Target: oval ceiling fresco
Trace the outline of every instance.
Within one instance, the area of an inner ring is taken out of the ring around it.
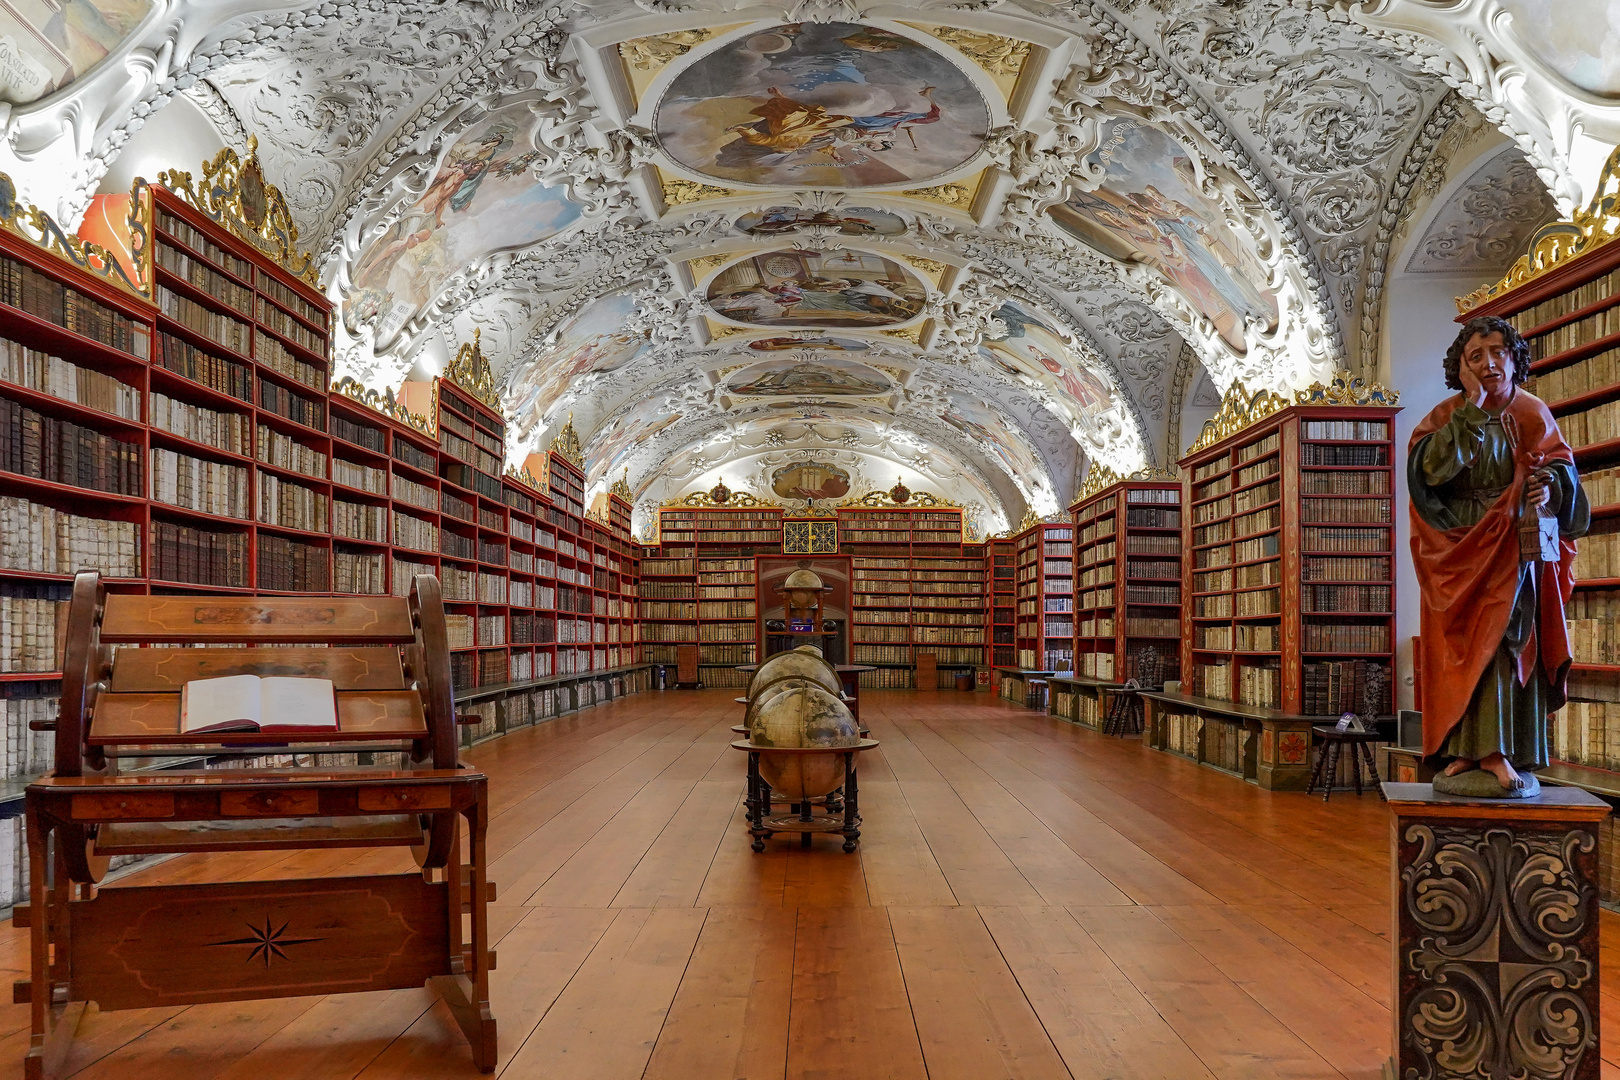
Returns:
[[[771,490],[780,497],[810,500],[842,498],[850,492],[852,477],[847,471],[829,462],[807,461],[780,467],[771,472]]]
[[[728,385],[729,393],[741,396],[770,397],[823,397],[872,396],[889,393],[893,382],[880,372],[865,365],[839,360],[824,360],[813,364],[783,360],[754,365],[733,376]]]
[[[709,283],[706,294],[709,305],[719,316],[742,325],[847,330],[889,326],[909,321],[921,313],[928,292],[915,274],[893,261],[873,253],[845,250],[830,252],[790,249],[752,256],[723,268]]]
[[[864,352],[870,350],[870,343],[858,339],[820,335],[808,335],[761,338],[748,342],[747,347],[750,351],[767,353],[787,351],[814,350]]]
[[[896,214],[869,207],[853,207],[830,210],[813,210],[800,207],[778,206],[745,215],[736,221],[735,228],[739,231],[758,236],[772,236],[793,231],[805,225],[839,229],[844,235],[899,235],[906,231],[906,222]]]
[[[349,288],[343,303],[343,321],[352,333],[367,323],[378,323],[378,342],[385,342],[422,308],[458,269],[498,250],[526,245],[550,236],[579,218],[580,208],[568,200],[563,189],[538,184],[530,169],[542,157],[529,138],[534,119],[527,104],[493,112],[469,126],[449,151],[426,188],[384,233],[371,241],[352,265]]]
[[[152,0],[25,0],[0,4],[0,101],[22,104],[32,102],[62,88],[88,72],[136,30],[154,7]]]
[[[558,333],[555,341],[542,350],[515,381],[508,397],[512,415],[543,419],[572,380],[588,374],[615,371],[632,361],[646,345],[645,338],[623,328],[637,306],[631,292],[626,290],[601,297],[572,318]]]
[[[1200,191],[1194,166],[1185,148],[1159,130],[1128,119],[1109,121],[1100,147],[1087,162],[1105,175],[1101,186],[1090,192],[1076,192],[1049,211],[1058,225],[1082,241],[1116,258],[1134,258],[1155,267],[1209,321],[1233,350],[1246,351],[1245,324],[1252,319],[1272,328],[1278,319],[1277,299],[1268,291],[1265,269],[1226,223],[1226,213],[1219,201]]]
[[[674,77],[661,98],[652,124],[662,147],[675,161],[699,174],[728,183],[834,188],[924,184],[961,168],[979,152],[991,119],[985,99],[965,74],[941,54],[912,39],[880,28],[846,23],[796,23],[747,34],[698,59]]]

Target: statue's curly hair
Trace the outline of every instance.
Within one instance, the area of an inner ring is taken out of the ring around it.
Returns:
[[[1449,389],[1463,390],[1459,370],[1462,356],[1468,344],[1474,337],[1500,333],[1514,363],[1513,382],[1515,386],[1524,384],[1529,376],[1532,359],[1530,347],[1512,324],[1499,316],[1477,316],[1464,324],[1455,340],[1447,350],[1444,361],[1445,384]]]

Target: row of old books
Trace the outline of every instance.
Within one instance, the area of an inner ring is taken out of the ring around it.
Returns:
[[[1281,609],[1280,589],[1273,588],[1234,594],[1235,604],[1234,613],[1240,617],[1260,616],[1280,613]]]
[[[906,664],[911,662],[910,647],[905,644],[856,644],[851,647],[855,663]]]
[[[1616,519],[1605,519],[1593,523],[1592,531],[1577,544],[1577,550],[1573,565],[1574,576],[1578,579],[1598,579],[1620,577],[1620,531],[1616,531]]]
[[[315,478],[324,478],[326,474],[327,455],[269,427],[261,426],[257,429],[256,456],[259,461]]]
[[[320,545],[261,532],[257,539],[257,575],[255,587],[261,591],[327,592],[330,588],[328,549]]]
[[[981,647],[952,648],[953,647],[930,644],[921,644],[914,651],[920,656],[933,656],[938,664],[981,664],[983,660],[983,651]],[[1072,652],[1066,663],[1065,670],[1072,669]]]
[[[11,673],[33,672],[48,673],[58,671],[57,641],[66,617],[67,605],[66,587],[62,585],[18,583],[7,585],[4,593],[0,593],[0,672]]]
[[[327,387],[326,370],[299,359],[279,341],[263,333],[256,335],[254,349],[255,359],[268,368],[311,388],[324,391]]]
[[[149,417],[152,426],[189,440],[229,452],[246,456],[249,447],[251,422],[248,414],[216,411],[170,398],[158,392],[150,394]]]
[[[1611,307],[1565,324],[1529,340],[1533,361],[1539,361],[1597,340],[1620,332],[1620,308]]]
[[[169,505],[225,517],[249,518],[250,480],[247,468],[195,458],[159,447],[152,450],[152,499]]]
[[[1607,350],[1584,360],[1537,374],[1531,386],[1532,392],[1543,401],[1552,404],[1609,387],[1620,381],[1620,348]]]
[[[754,626],[752,622],[704,622],[699,624],[699,640],[705,642],[730,641],[752,641],[754,637]]]
[[[393,533],[395,545],[425,552],[436,552],[439,547],[439,531],[436,525],[408,514],[393,511]]]
[[[1559,418],[1559,425],[1566,442],[1572,447],[1576,448],[1620,438],[1620,401],[1611,401],[1582,412],[1565,415]]]
[[[148,357],[150,349],[150,333],[147,327],[96,300],[13,258],[0,255],[0,303],[15,308],[93,340],[143,359]]]
[[[1076,634],[1081,637],[1110,637],[1114,635],[1117,621],[1110,615],[1106,616],[1095,616],[1082,620],[1076,624]],[[1127,619],[1128,624],[1132,621]]]
[[[140,447],[98,430],[37,412],[9,398],[0,397],[0,470],[58,484],[121,495],[139,495],[142,489]]]
[[[754,600],[745,601],[707,601],[699,605],[699,617],[707,619],[723,619],[754,618],[756,613]]]
[[[1566,609],[1573,658],[1576,663],[1620,664],[1620,615],[1620,592],[1601,590],[1580,590],[1575,593]]]
[[[1374,711],[1381,716],[1390,712],[1392,682],[1388,665],[1365,659],[1308,663],[1303,665],[1303,714],[1308,715],[1337,715],[1347,712],[1361,713],[1365,711],[1365,699],[1370,680],[1376,676],[1382,688],[1379,699],[1373,702]]]
[[[1620,702],[1574,700],[1567,703],[1555,717],[1551,733],[1553,755],[1562,760],[1595,768],[1620,769]]]
[[[318,327],[326,328],[330,321],[330,312],[308,302],[304,298],[269,274],[261,271],[258,275],[257,284],[260,290]]]
[[[326,494],[262,471],[258,472],[258,518],[260,522],[308,532],[324,533],[328,531],[329,500]]]
[[[1358,581],[1379,582],[1391,580],[1391,561],[1389,557],[1317,557],[1306,557],[1303,561],[1302,579],[1308,582],[1337,581]]]
[[[1232,572],[1235,588],[1242,589],[1259,587],[1270,585],[1279,584],[1281,579],[1281,561],[1274,558],[1268,561],[1237,566]]]
[[[1259,663],[1246,663],[1238,665],[1237,703],[1255,707],[1277,708],[1281,701],[1281,679],[1280,660],[1267,660]]]
[[[82,366],[44,351],[29,348],[16,341],[0,338],[0,379],[56,398],[129,419],[138,420],[140,415],[140,393],[138,389],[104,373]]]
[[[1281,629],[1279,625],[1271,623],[1239,623],[1234,628],[1234,650],[1240,652],[1272,652],[1279,651],[1281,647]]]
[[[913,640],[918,643],[937,644],[982,644],[984,635],[983,627],[949,627],[926,625],[913,626]],[[1055,622],[1047,620],[1047,634],[1053,636],[1072,636],[1073,622]]]
[[[868,624],[863,622],[855,625],[852,631],[854,642],[890,642],[905,643],[910,641],[910,630],[909,625]]]
[[[1389,523],[1392,519],[1392,501],[1387,498],[1367,498],[1338,497],[1334,498],[1302,498],[1300,521],[1315,523]]]
[[[1388,653],[1391,647],[1391,633],[1388,624],[1375,624],[1369,625],[1333,622],[1308,622],[1303,625],[1303,646],[1306,652],[1329,653]]]
[[[250,324],[208,307],[159,284],[155,290],[155,299],[160,312],[208,340],[240,355],[246,356],[250,353],[251,331]]]
[[[1359,495],[1377,495],[1390,493],[1390,474],[1382,471],[1344,471],[1322,472],[1313,471],[1301,473],[1301,494]]]
[[[387,511],[385,507],[372,504],[358,504],[335,499],[332,505],[332,531],[334,535],[353,539],[383,543],[387,543]]]
[[[242,280],[248,280],[251,273],[251,264],[214,244],[202,233],[186,222],[164,211],[158,210],[158,226],[164,232],[177,239],[194,253],[201,256],[217,267],[225,270]]]
[[[1301,546],[1304,551],[1328,553],[1377,553],[1389,551],[1391,540],[1388,529],[1365,528],[1305,527],[1301,531]]]
[[[391,497],[397,501],[401,501],[425,510],[436,511],[440,505],[438,494],[435,490],[408,478],[395,474],[391,481]]]
[[[277,415],[316,430],[325,431],[325,409],[321,400],[302,396],[261,377],[258,381],[260,406]]]
[[[446,613],[445,618],[447,631],[448,649],[469,649],[475,647],[476,637],[476,623],[473,615]]]
[[[248,366],[227,360],[168,333],[159,333],[158,361],[160,366],[216,391],[245,402],[252,401],[252,375]]]
[[[154,250],[155,262],[159,267],[180,278],[241,314],[251,316],[254,305],[254,294],[252,289],[227,278],[202,259],[195,258],[171,244],[159,241]]]
[[[244,532],[220,531],[184,526],[164,521],[153,521],[152,577],[160,580],[243,588],[247,587],[248,534]]]
[[[335,414],[331,418],[331,434],[338,438],[377,453],[384,453],[385,435],[381,429],[355,422],[341,415]]]
[[[1308,440],[1333,441],[1370,441],[1385,440],[1390,436],[1387,421],[1341,420],[1305,420],[1301,426],[1301,437]]]
[[[478,643],[485,646],[507,644],[507,617],[503,614],[482,614],[477,616],[476,637]]]
[[[258,300],[257,315],[259,322],[304,348],[324,358],[327,354],[327,336],[323,333],[317,334],[260,296]]]
[[[1390,614],[1390,587],[1365,585],[1332,585],[1308,584],[1301,587],[1302,610],[1307,613],[1371,613]]]
[[[333,590],[340,593],[375,595],[384,593],[384,554],[380,552],[352,552],[338,548],[333,553]]]
[[[83,568],[97,568],[110,577],[141,577],[141,527],[137,523],[89,518],[35,503],[20,497],[0,496],[0,567],[44,574],[72,574]]]
[[[697,605],[693,603],[677,603],[644,601],[642,607],[643,618],[653,619],[692,620],[697,618]],[[647,595],[644,584],[643,595]]]

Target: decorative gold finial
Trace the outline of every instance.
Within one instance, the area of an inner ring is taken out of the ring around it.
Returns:
[[[491,409],[501,413],[499,394],[496,389],[494,377],[487,359],[481,351],[481,328],[475,327],[473,341],[461,345],[445,372],[443,377],[455,383]]]
[[[316,287],[317,277],[311,254],[295,249],[299,233],[281,190],[266,181],[257,156],[257,137],[249,137],[247,159],[243,160],[228,146],[202,165],[202,183],[194,186],[192,174],[184,170],[169,170],[159,173],[159,182],[204,214],[271,257],[290,272]]]
[[[1224,396],[1216,414],[1205,423],[1197,439],[1187,450],[1188,454],[1200,451],[1254,424],[1291,404],[1288,399],[1266,389],[1251,394],[1240,381],[1234,380]]]
[[[622,477],[611,485],[610,493],[628,502],[632,501],[634,497],[633,493],[628,483],[628,466],[625,466]]]
[[[728,501],[732,494],[731,490],[725,486],[723,478],[718,480],[715,486],[709,490],[708,495],[712,502],[717,505],[723,505]]]
[[[911,491],[903,483],[903,479],[897,478],[897,483],[887,492],[891,499],[896,505],[903,505],[907,503],[911,497]]]
[[[572,423],[573,415],[571,411],[564,427],[552,441],[550,449],[580,469],[584,470],[584,455],[582,446]]]
[[[1180,478],[1168,471],[1151,467],[1147,467],[1126,475],[1120,475],[1107,465],[1097,462],[1092,462],[1085,477],[1076,493],[1073,501],[1077,503],[1090,498],[1113,484],[1130,481],[1176,481]]]

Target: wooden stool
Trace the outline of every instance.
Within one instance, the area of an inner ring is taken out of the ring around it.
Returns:
[[[1317,762],[1307,789],[1307,794],[1313,793],[1319,780],[1323,783],[1324,792],[1323,801],[1328,801],[1334,786],[1334,778],[1342,747],[1349,745],[1352,756],[1355,789],[1359,797],[1363,792],[1361,762],[1365,760],[1374,788],[1379,794],[1381,801],[1385,798],[1372,744],[1382,740],[1382,736],[1376,731],[1341,731],[1332,726],[1316,725],[1311,729],[1322,741]]]
[[[1103,734],[1121,736],[1141,733],[1145,725],[1143,701],[1140,695],[1141,687],[1128,684],[1113,691],[1113,699],[1102,729]]]

